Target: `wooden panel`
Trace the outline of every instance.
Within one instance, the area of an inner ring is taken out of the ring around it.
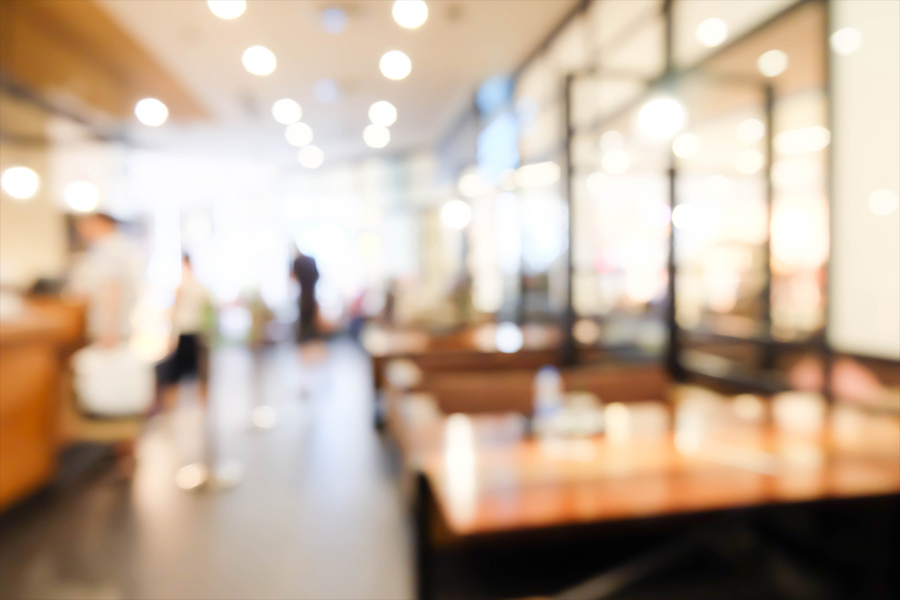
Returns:
[[[53,344],[37,342],[33,344],[5,345],[0,348],[0,508],[43,484],[52,474],[55,464],[55,442],[56,392],[58,388],[58,358]]]
[[[130,118],[136,101],[147,96],[157,97],[168,105],[172,119],[183,120],[205,118],[207,113],[172,76],[165,71],[139,46],[94,2],[87,0],[3,0],[0,4],[0,66],[5,74],[51,97],[62,99],[74,97],[84,104],[115,118]]]

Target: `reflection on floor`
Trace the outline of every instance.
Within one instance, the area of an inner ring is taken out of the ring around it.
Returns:
[[[192,493],[179,490],[173,481],[178,468],[198,457],[201,414],[187,396],[176,415],[160,417],[149,426],[139,449],[140,468],[131,487],[115,481],[106,473],[44,494],[4,517],[0,526],[0,598],[94,599],[152,598],[408,598],[413,593],[408,523],[397,485],[391,456],[371,427],[371,387],[366,359],[356,345],[340,341],[330,343],[326,352],[306,352],[300,362],[293,347],[276,348],[258,361],[245,348],[225,348],[214,356],[212,397],[214,429],[220,458],[241,461],[244,479],[236,488],[218,493]],[[262,398],[274,408],[277,420],[272,430],[255,431],[249,426],[252,407]]]

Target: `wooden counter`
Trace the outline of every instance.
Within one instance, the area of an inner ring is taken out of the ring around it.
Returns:
[[[55,473],[58,442],[58,427],[63,375],[70,353],[80,345],[84,329],[83,305],[48,300],[28,301],[22,314],[0,323],[0,510],[47,483]]]

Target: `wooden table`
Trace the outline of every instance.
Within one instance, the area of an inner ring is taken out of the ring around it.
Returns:
[[[676,430],[654,435],[619,436],[615,440],[605,436],[576,440],[536,440],[524,436],[510,437],[484,435],[485,428],[500,427],[498,416],[453,416],[445,421],[442,444],[422,458],[417,507],[420,598],[433,595],[432,564],[436,547],[448,540],[467,540],[561,530],[568,531],[605,524],[787,504],[898,495],[900,491],[900,419],[844,407],[832,410],[820,428],[792,427],[789,422],[774,424],[770,415],[755,423],[732,418],[692,416],[688,409],[676,411]]]

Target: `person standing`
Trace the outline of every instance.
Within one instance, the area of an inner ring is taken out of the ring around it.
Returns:
[[[194,274],[189,256],[185,254],[182,260],[182,275],[172,312],[172,341],[170,346],[173,352],[165,363],[163,379],[164,391],[164,404],[171,409],[177,396],[177,385],[185,379],[196,379],[198,383],[198,393],[201,404],[206,405],[208,378],[208,344],[206,339],[207,317],[210,307],[208,293]]]
[[[141,276],[140,263],[136,248],[119,230],[118,221],[106,214],[95,213],[79,217],[75,223],[75,229],[87,249],[74,263],[69,279],[69,292],[86,300],[86,331],[88,343],[109,351],[127,345],[133,329],[132,320],[138,299]],[[99,442],[112,442],[116,452],[118,477],[123,481],[130,480],[135,468],[135,443],[146,416],[138,413],[127,419],[88,418],[68,403],[64,408],[64,419],[73,429],[72,433],[83,439]]]
[[[317,334],[317,303],[315,295],[315,288],[319,275],[315,259],[298,251],[292,270],[292,275],[300,285],[299,306],[299,316],[297,324],[296,338],[298,343],[309,341],[315,338]]]

